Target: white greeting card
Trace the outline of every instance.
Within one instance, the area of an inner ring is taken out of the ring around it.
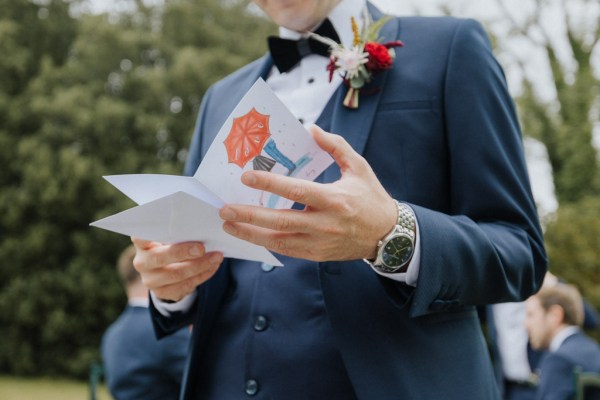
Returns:
[[[309,133],[281,102],[263,80],[259,79],[240,101],[219,131],[193,177],[149,174],[117,175],[107,176],[106,180],[138,204],[138,206],[92,223],[96,227],[127,235],[164,243],[175,243],[191,241],[203,241],[207,251],[221,251],[227,257],[258,261],[278,266],[282,265],[267,249],[231,236],[222,230],[223,221],[218,215],[218,209],[225,204],[248,204],[273,208],[290,208],[294,202],[270,193],[249,188],[241,183],[241,173],[250,170],[264,170],[301,179],[313,180],[334,162],[329,154],[319,148]]]

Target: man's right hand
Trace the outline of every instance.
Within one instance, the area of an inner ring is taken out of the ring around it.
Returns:
[[[144,285],[156,295],[160,300],[177,301],[190,294],[201,284],[205,282],[215,274],[224,259],[222,253],[216,252],[206,253],[204,246],[201,242],[191,242],[175,244],[164,244],[135,238],[131,238],[136,250],[136,255],[134,261],[134,267],[140,274]]]

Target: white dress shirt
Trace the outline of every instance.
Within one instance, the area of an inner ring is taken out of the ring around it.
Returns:
[[[129,299],[128,300],[128,305],[132,307],[139,307],[148,308],[149,306],[149,302],[148,297],[134,297]]]
[[[527,381],[530,377],[532,371],[530,366],[527,352],[528,340],[528,335],[524,326],[525,314],[525,306],[524,302],[514,302],[510,303],[502,303],[492,305],[494,324],[496,331],[496,343],[500,356],[503,372],[503,376],[507,379],[513,381]]]

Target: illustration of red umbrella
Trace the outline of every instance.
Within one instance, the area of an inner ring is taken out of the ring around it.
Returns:
[[[223,142],[226,148],[228,157],[228,162],[236,164],[242,168],[252,159],[260,154],[266,142],[271,135],[269,128],[269,115],[261,114],[253,107],[248,113],[240,117],[233,119],[232,127],[227,137]]]

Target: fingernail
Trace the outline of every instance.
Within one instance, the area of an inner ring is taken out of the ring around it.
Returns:
[[[228,207],[226,207],[220,210],[222,211],[220,212],[221,218],[225,219],[226,220],[232,220],[236,218],[237,214],[234,210]]]
[[[223,230],[227,233],[234,235],[237,233],[237,230],[232,224],[226,223],[224,224],[223,225]]]
[[[194,256],[196,257],[201,255],[201,250],[198,246],[194,246],[189,249],[189,254],[190,256]]]
[[[216,254],[212,254],[209,258],[209,262],[213,265],[216,265],[222,262],[222,258],[221,254],[215,253]]]
[[[246,173],[242,175],[242,183],[244,183],[246,185],[254,185],[256,182],[256,177],[251,173]]]

